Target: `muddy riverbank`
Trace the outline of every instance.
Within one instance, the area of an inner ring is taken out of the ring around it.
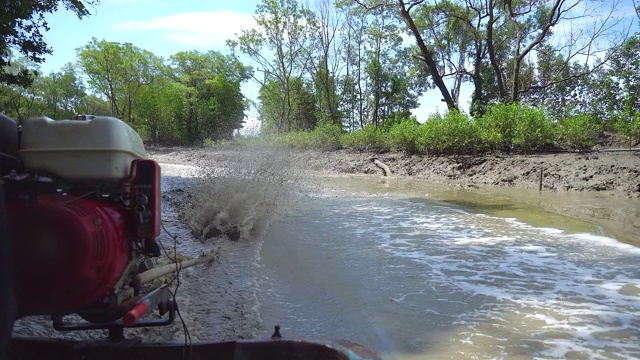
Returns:
[[[521,220],[543,226],[560,226],[575,219],[589,224],[591,231],[639,246],[640,240],[637,236],[640,229],[640,153],[618,152],[605,153],[529,155],[466,157],[440,157],[412,156],[391,153],[383,154],[353,152],[344,150],[330,152],[289,150],[255,147],[226,146],[209,148],[172,148],[150,149],[152,156],[162,162],[231,169],[256,167],[242,162],[277,158],[282,171],[290,172],[284,176],[299,181],[302,173],[315,173],[315,181],[304,175],[305,180],[324,185],[333,177],[344,186],[348,177],[355,189],[371,177],[378,180],[379,186],[394,192],[405,192],[419,197],[442,201],[483,213],[512,217],[516,212]],[[382,177],[382,171],[372,161],[375,157],[389,166],[393,173],[392,177]],[[540,169],[543,169],[543,192],[538,191]],[[531,215],[531,211],[549,214],[549,216]]]
[[[567,153],[535,155],[439,156],[408,155],[397,153],[378,154],[369,152],[357,152],[346,150],[327,152],[278,150],[284,157],[288,157],[295,166],[313,171],[331,174],[383,174],[381,170],[373,163],[372,159],[378,159],[388,166],[395,176],[409,176],[443,184],[449,186],[466,188],[485,187],[505,187],[527,189],[538,189],[541,169],[543,173],[543,191],[572,192],[590,192],[628,198],[640,198],[640,152]],[[245,151],[260,153],[267,150],[259,147],[245,148],[237,146],[208,148],[165,148],[151,149],[151,153],[161,161],[182,163],[227,165],[237,159],[236,153]]]
[[[541,169],[543,173],[543,191],[573,191],[607,193],[611,195],[635,198],[640,196],[640,153],[600,153],[578,154],[567,153],[538,155],[526,155],[450,156],[415,156],[393,153],[382,154],[366,153],[356,153],[344,150],[329,153],[307,152],[294,154],[301,159],[306,159],[309,167],[315,170],[342,173],[360,173],[369,174],[382,173],[371,160],[375,158],[387,165],[395,175],[416,177],[432,181],[466,187],[496,186],[529,189],[538,189]]]

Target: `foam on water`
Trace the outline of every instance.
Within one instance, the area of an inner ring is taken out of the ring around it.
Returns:
[[[380,204],[356,205],[351,215],[366,214],[371,226],[358,235],[381,240],[378,247],[393,256],[405,258],[419,264],[416,270],[422,265],[426,276],[422,290],[401,294],[391,300],[401,302],[410,296],[434,289],[458,289],[468,298],[479,297],[490,304],[472,312],[458,314],[456,322],[464,327],[458,336],[471,343],[480,333],[490,337],[496,345],[510,343],[491,332],[508,322],[512,330],[543,345],[532,353],[553,358],[580,353],[605,358],[613,355],[630,358],[640,356],[640,297],[638,293],[629,294],[621,293],[623,287],[640,288],[640,249],[606,237],[587,234],[567,234],[558,229],[536,228],[511,219],[503,219],[440,207],[437,212],[427,212],[422,203],[406,202],[399,208],[395,200],[393,208]],[[389,214],[393,214],[395,221],[389,222]],[[448,299],[447,293],[443,293],[443,299]]]
[[[555,228],[537,228],[514,219],[489,216],[422,201],[401,200],[384,196],[335,196],[316,197],[319,206],[310,213],[297,215],[296,219],[304,224],[290,223],[274,237],[282,237],[289,233],[319,233],[291,241],[278,240],[277,247],[294,246],[292,253],[300,263],[310,262],[306,250],[328,260],[322,269],[315,269],[313,264],[295,268],[297,272],[310,272],[309,283],[322,286],[339,278],[354,279],[354,284],[347,289],[360,298],[371,298],[372,308],[347,304],[352,294],[343,299],[330,300],[354,313],[365,313],[367,321],[356,327],[362,332],[385,323],[388,338],[358,336],[345,322],[321,318],[334,315],[320,311],[323,305],[308,299],[309,293],[296,294],[287,283],[280,285],[281,297],[303,299],[318,314],[306,314],[304,322],[298,323],[295,316],[306,309],[294,300],[295,308],[284,309],[286,319],[302,330],[303,336],[336,328],[335,322],[345,327],[339,335],[348,338],[352,336],[379,351],[395,353],[426,351],[424,356],[438,358],[591,358],[640,358],[640,249],[607,237],[590,234],[570,234]],[[317,271],[327,272],[324,279],[315,275]],[[390,304],[385,304],[378,296],[386,296]],[[344,263],[332,262],[337,255]],[[443,332],[443,340],[438,338],[437,332]],[[305,328],[315,321],[314,328]],[[274,285],[275,278],[266,282]]]

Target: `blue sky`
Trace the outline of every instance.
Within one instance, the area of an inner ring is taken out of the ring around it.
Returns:
[[[51,30],[45,33],[45,38],[54,51],[40,67],[45,74],[59,70],[66,62],[74,62],[76,58],[76,49],[90,41],[92,37],[118,42],[128,42],[166,58],[179,51],[196,50],[202,51],[215,50],[224,53],[230,52],[225,42],[241,30],[253,27],[253,14],[257,5],[262,0],[236,0],[232,1],[212,0],[101,0],[100,4],[91,10],[92,15],[80,21],[72,12],[62,11],[47,16]],[[446,107],[440,100],[442,95],[436,90],[431,90],[420,98],[421,107],[413,112],[422,123],[429,114],[436,111],[444,111]],[[630,0],[624,0],[618,13],[630,19],[636,18]],[[253,83],[243,85],[243,93],[254,101],[259,87]],[[461,101],[462,108],[466,110],[472,89],[471,85],[465,85],[462,90]],[[255,118],[255,111],[248,115]],[[303,0],[303,4],[311,1]]]
[[[166,58],[180,51],[197,50],[202,51],[215,50],[224,53],[230,53],[225,41],[232,38],[243,29],[251,28],[254,24],[253,13],[260,0],[238,0],[234,1],[202,0],[101,0],[100,4],[90,10],[92,15],[80,20],[70,11],[61,11],[48,15],[47,19],[51,30],[45,33],[46,42],[53,48],[53,54],[46,57],[46,62],[40,65],[44,74],[59,70],[66,62],[74,62],[76,58],[76,49],[91,41],[92,37],[117,42],[128,42]],[[259,87],[254,83],[244,83],[242,90],[245,95],[255,101]],[[253,109],[249,111],[248,117],[256,119],[257,113]]]
[[[157,55],[167,57],[179,51],[196,49],[201,51],[212,50],[227,52],[225,40],[231,38],[243,28],[247,28],[253,25],[252,15],[259,0],[216,1],[206,0],[102,0],[100,4],[91,10],[92,15],[80,21],[73,13],[66,11],[59,11],[46,17],[51,29],[44,36],[54,52],[41,67],[45,74],[52,70],[58,70],[64,63],[75,60],[76,53],[75,49],[89,42],[92,37],[118,42],[130,42],[137,46],[151,51]]]
[[[257,5],[262,0],[237,0],[233,1],[207,0],[101,0],[101,4],[90,10],[92,15],[80,21],[72,12],[62,11],[46,16],[51,30],[44,34],[47,42],[53,49],[53,54],[46,57],[46,62],[40,65],[44,74],[59,70],[66,62],[74,62],[76,58],[76,49],[89,42],[92,37],[118,42],[128,42],[166,58],[179,51],[194,50],[204,51],[214,50],[229,54],[225,41],[231,38],[242,29],[252,28],[253,24],[253,14]],[[440,100],[441,96],[437,91],[432,91],[421,98],[422,107],[414,112],[423,122],[430,112],[446,109]],[[243,93],[254,101],[257,96],[258,87],[255,83],[243,84]],[[255,111],[250,111],[249,117],[256,117]]]

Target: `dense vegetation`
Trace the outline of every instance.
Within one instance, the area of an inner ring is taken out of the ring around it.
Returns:
[[[33,76],[30,86],[12,85],[0,85],[0,107],[9,115],[20,121],[31,116],[45,115],[55,119],[64,119],[79,113],[110,115],[124,120],[146,137],[149,141],[179,144],[188,144],[208,139],[215,140],[232,138],[234,130],[241,128],[245,115],[246,101],[240,90],[240,84],[249,78],[251,70],[231,56],[212,51],[204,53],[194,51],[180,52],[164,60],[150,52],[127,43],[122,44],[95,39],[77,50],[77,63],[64,66],[60,71],[44,76]],[[17,61],[11,66],[28,68],[31,64]]]
[[[272,144],[302,149],[338,150],[344,147],[362,151],[397,151],[412,154],[479,154],[489,152],[527,152],[565,149],[574,150],[590,149],[595,145],[604,131],[618,129],[623,134],[628,134],[629,145],[637,143],[640,138],[640,122],[636,119],[629,123],[623,122],[607,124],[595,118],[582,114],[554,120],[541,109],[514,103],[492,105],[483,116],[474,118],[455,110],[449,111],[446,115],[434,114],[424,123],[420,124],[414,117],[390,123],[383,127],[368,125],[361,129],[348,132],[335,125],[321,125],[312,131],[292,131],[284,135],[263,136],[261,140]],[[619,129],[622,124],[625,129]]]
[[[96,39],[77,50],[77,61],[50,75],[36,74],[38,58],[11,43],[0,43],[0,50],[12,50],[27,57],[4,57],[0,82],[0,109],[19,120],[42,114],[59,119],[78,113],[113,114],[139,130],[149,141],[182,144],[231,138],[242,125],[249,102],[240,92],[240,83],[251,79],[259,84],[258,110],[262,135],[271,141],[296,147],[333,149],[343,147],[377,150],[391,149],[412,153],[476,153],[488,151],[532,151],[556,147],[579,149],[592,147],[603,131],[616,132],[636,143],[640,138],[640,36],[630,35],[632,24],[625,20],[620,2],[464,0],[447,0],[438,2],[391,0],[315,0],[309,4],[298,0],[263,0],[255,11],[256,26],[227,41],[232,53],[184,51],[164,59],[128,43],[114,43]],[[418,119],[411,115],[422,93],[435,88],[448,112]],[[50,1],[41,9],[23,9],[22,17],[31,10],[34,18],[62,3],[79,16],[87,15],[82,1]],[[470,93],[470,105],[466,112],[464,93]],[[244,65],[239,59],[250,59],[255,68]]]

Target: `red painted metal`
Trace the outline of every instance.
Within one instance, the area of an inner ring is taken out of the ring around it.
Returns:
[[[75,198],[69,195],[55,194],[29,199],[14,198],[7,201],[9,231],[13,246],[16,297],[21,315],[49,314],[94,307],[102,307],[111,301],[112,289],[122,275],[130,259],[131,253],[130,215],[123,206],[87,198]]]
[[[141,239],[152,239],[160,235],[161,207],[160,208],[161,179],[160,166],[155,160],[142,159],[132,161],[132,178],[130,184],[131,207],[135,215],[135,227],[136,235]]]
[[[146,314],[149,309],[148,303],[143,302],[136,305],[123,316],[123,326],[128,327],[132,325],[143,316]]]

